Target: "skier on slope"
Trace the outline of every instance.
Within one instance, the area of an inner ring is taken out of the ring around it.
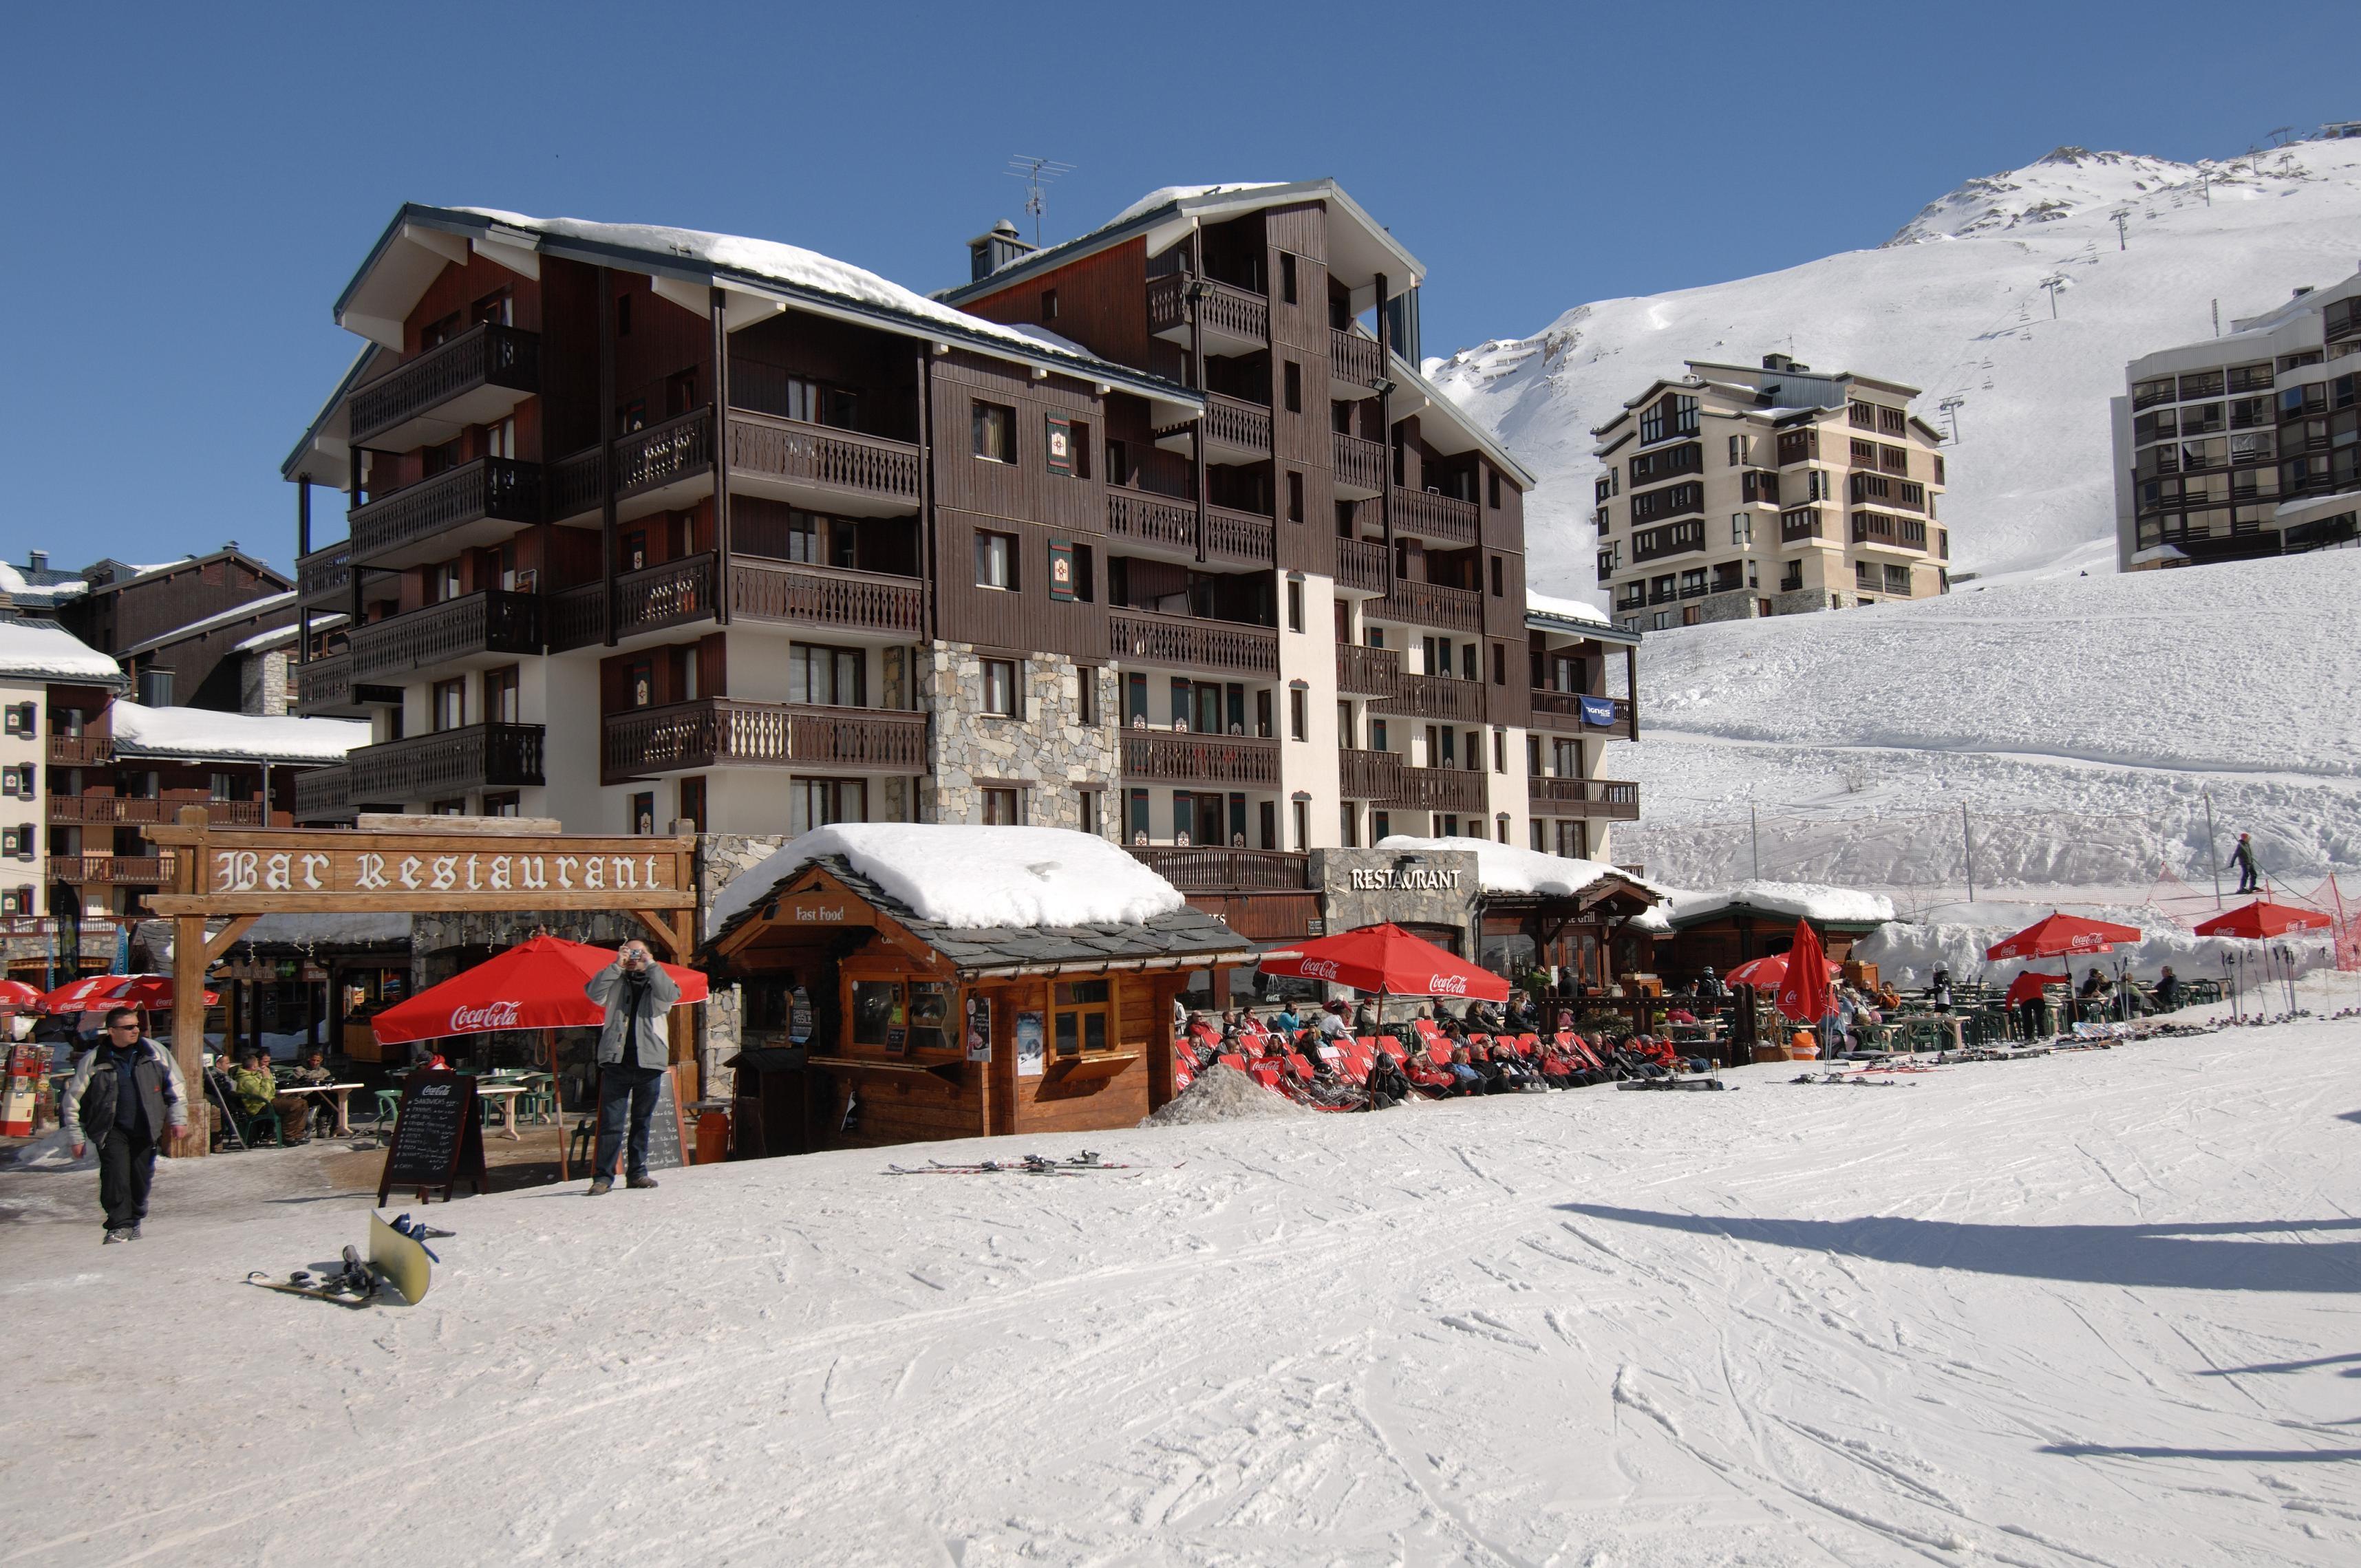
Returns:
[[[2234,863],[2238,869],[2240,879],[2237,890],[2241,894],[2259,892],[2259,880],[2257,868],[2249,833],[2241,832],[2233,858]]]

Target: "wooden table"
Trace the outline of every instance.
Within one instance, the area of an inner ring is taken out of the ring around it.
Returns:
[[[277,1086],[278,1092],[284,1094],[333,1094],[335,1098],[335,1134],[339,1136],[349,1135],[348,1109],[348,1097],[351,1091],[365,1087],[357,1081],[320,1085],[303,1085],[281,1084]]]
[[[525,1084],[513,1082],[497,1083],[479,1081],[475,1093],[479,1101],[499,1101],[503,1115],[503,1135],[511,1141],[522,1141],[516,1124],[516,1097],[530,1091]]]

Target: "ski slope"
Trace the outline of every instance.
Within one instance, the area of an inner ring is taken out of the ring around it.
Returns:
[[[2331,870],[2361,868],[2361,552],[2343,551],[2193,569],[1961,585],[1949,597],[1886,607],[1717,624],[1648,635],[1641,648],[1642,742],[1610,744],[1602,772],[1642,783],[1642,820],[1614,832],[1614,854],[1675,885],[1711,888],[1759,874],[1914,894],[1964,888],[1967,832],[1976,837],[1975,880],[1982,891],[2107,890],[2137,897],[2165,872],[2210,891],[2205,799],[2210,793],[2221,857],[2246,829],[2278,885],[2307,891]]]
[[[1959,399],[1944,507],[1957,570],[1993,573],[2113,567],[2113,491],[2107,406],[2131,357],[2210,334],[2217,300],[2223,325],[2281,303],[2296,286],[2334,283],[2361,268],[2361,141],[2305,143],[2255,158],[2193,164],[2064,148],[2020,170],[1971,181],[1930,204],[1885,245],[1719,285],[1577,305],[1532,335],[1490,341],[1427,364],[1433,379],[1497,433],[1542,482],[1526,512],[1535,587],[1600,603],[1594,575],[1591,431],[1656,378],[1677,376],[1687,358],[1756,363],[1765,352],[1787,352],[1821,370],[1851,369],[1922,388],[1917,411],[1942,427],[1942,401]]]
[[[585,1201],[578,1185],[462,1201],[432,1216],[458,1233],[423,1305],[355,1312],[240,1287],[245,1269],[307,1265],[363,1234],[368,1195],[307,1189],[304,1149],[168,1166],[144,1242],[101,1249],[87,1172],[0,1174],[1,1291],[21,1356],[1,1495],[16,1506],[3,1563],[309,1563],[389,1552],[416,1562],[912,1564],[1455,1563],[1657,1568],[1702,1563],[2348,1564],[2361,1555],[2361,1447],[2352,1309],[2361,1281],[2356,1024],[2311,1023],[2004,1065],[1959,1066],[1879,1088],[1794,1086],[1783,1068],[1741,1069],[1719,1096],[1579,1092],[1100,1135],[1092,1143],[1146,1168],[1070,1179],[884,1176],[887,1159],[974,1157],[980,1144],[810,1157],[666,1173],[661,1190]],[[1072,1138],[991,1147],[1071,1154]]]

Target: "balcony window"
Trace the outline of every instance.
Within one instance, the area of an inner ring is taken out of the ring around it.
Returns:
[[[800,834],[814,828],[839,822],[866,820],[866,785],[862,780],[809,779],[796,779],[790,786],[791,831]]]
[[[1016,826],[1022,823],[1021,790],[1012,786],[988,786],[980,791],[983,824],[993,826]]]
[[[1911,590],[1911,570],[1907,565],[1889,564],[1883,568],[1884,589],[1887,593],[1901,596],[1907,596]]]
[[[799,643],[791,643],[789,664],[789,700],[794,703],[857,707],[866,707],[865,682],[865,657],[861,650]]]
[[[1016,462],[1015,410],[1011,407],[978,401],[972,404],[972,439],[974,455],[986,460],[1010,464]]]
[[[432,729],[438,732],[459,729],[465,724],[464,708],[465,681],[455,679],[434,683],[431,696]]]
[[[1308,740],[1308,691],[1302,685],[1290,686],[1289,693],[1290,738],[1300,742]]]
[[[975,586],[1012,592],[1018,591],[1017,562],[1017,540],[1012,535],[979,531],[975,536]]]
[[[1021,717],[1016,662],[1011,660],[985,659],[981,662],[983,709],[987,714],[1012,718]]]
[[[1730,542],[1732,545],[1741,546],[1750,545],[1752,542],[1752,519],[1745,514],[1733,514],[1730,521]]]
[[[519,666],[511,665],[485,671],[482,676],[482,714],[488,723],[521,723],[520,704],[521,679]]]

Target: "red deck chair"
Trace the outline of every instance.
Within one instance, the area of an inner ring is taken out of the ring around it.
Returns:
[[[1236,1053],[1223,1053],[1216,1058],[1219,1063],[1242,1072],[1248,1071],[1246,1059],[1243,1056]]]
[[[1398,1067],[1408,1060],[1409,1052],[1396,1036],[1388,1035],[1361,1037],[1359,1042],[1364,1047],[1372,1051],[1382,1050],[1393,1058]]]
[[[1311,1063],[1302,1053],[1290,1050],[1285,1058],[1288,1069],[1299,1080],[1309,1081],[1314,1075]]]
[[[1275,1091],[1280,1089],[1282,1074],[1277,1064],[1257,1060],[1248,1069],[1249,1074],[1255,1080],[1266,1087]]]
[[[1517,1037],[1517,1047],[1521,1054],[1530,1058],[1535,1057],[1541,1050],[1542,1043],[1537,1034],[1526,1033]]]
[[[1361,1042],[1347,1037],[1338,1040],[1339,1059],[1336,1067],[1340,1075],[1352,1084],[1358,1085],[1365,1083],[1373,1064],[1373,1058],[1368,1050]]]
[[[1183,1047],[1176,1046],[1173,1050],[1174,1063],[1173,1070],[1175,1093],[1185,1090],[1193,1082],[1195,1069],[1193,1058],[1190,1051]]]

